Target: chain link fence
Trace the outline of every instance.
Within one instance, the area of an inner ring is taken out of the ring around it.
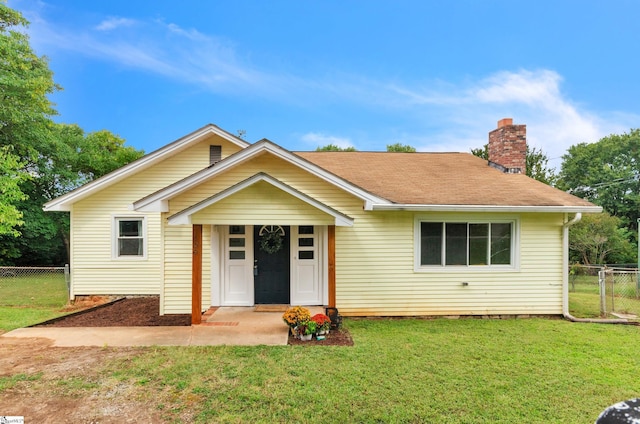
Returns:
[[[640,318],[640,284],[637,265],[602,265],[588,266],[576,264],[569,267],[569,281],[570,301],[576,309],[581,310],[588,315],[606,317],[611,315],[633,319]]]
[[[0,267],[0,306],[56,306],[65,304],[69,297],[70,276],[69,271],[69,266],[61,267]]]
[[[620,269],[606,268],[599,271],[600,302],[602,315],[611,314],[622,317],[632,318],[636,318],[640,316],[640,289],[637,269]]]

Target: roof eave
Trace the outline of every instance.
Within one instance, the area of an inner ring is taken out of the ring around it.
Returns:
[[[396,211],[398,210],[422,212],[516,212],[555,213],[598,213],[603,211],[602,207],[598,206],[579,206],[575,205],[563,206],[544,206],[536,205],[526,206],[504,205],[442,205],[420,204],[371,204],[368,210],[379,211]]]
[[[307,195],[295,189],[265,173],[261,172],[233,186],[175,214],[169,217],[167,221],[169,225],[174,225],[191,224],[192,220],[192,215],[253,185],[259,182],[263,181],[312,206],[333,217],[337,226],[353,226],[354,219]]]
[[[180,150],[202,137],[211,133],[215,134],[235,144],[244,149],[251,144],[225,131],[213,124],[209,124],[175,141],[109,173],[78,188],[46,203],[43,207],[43,211],[70,211],[72,204],[91,194],[127,177],[151,166],[159,160]]]

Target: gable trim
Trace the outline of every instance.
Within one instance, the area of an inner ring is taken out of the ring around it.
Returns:
[[[401,210],[408,211],[441,212],[525,212],[548,213],[598,213],[603,211],[602,207],[596,206],[532,206],[498,205],[446,205],[410,204],[365,204],[365,210],[374,211],[390,211]]]
[[[182,150],[198,141],[203,137],[209,134],[214,134],[238,146],[243,149],[251,145],[249,143],[231,134],[212,124],[209,124],[187,135],[124,166],[57,198],[46,203],[42,208],[46,211],[70,211],[72,204],[127,177],[143,170],[171,155]]]
[[[247,188],[261,181],[263,181],[316,208],[334,217],[336,226],[353,226],[354,219],[338,211],[323,203],[318,201],[265,173],[261,172],[214,195],[175,214],[168,218],[168,225],[176,225],[191,224],[191,216],[196,213],[222,200]]]
[[[361,199],[367,204],[390,204],[388,200],[377,196],[296,155],[266,139],[264,139],[230,156],[213,166],[206,168],[133,203],[132,210],[154,212],[167,212],[162,208],[167,206],[163,202],[180,194],[212,177],[249,160],[264,152],[268,152],[288,162]]]

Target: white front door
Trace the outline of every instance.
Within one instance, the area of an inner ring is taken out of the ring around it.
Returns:
[[[291,304],[296,305],[322,305],[322,275],[321,258],[322,254],[321,237],[322,227],[314,226],[292,226],[291,229]]]
[[[221,262],[224,268],[222,279],[223,283],[222,305],[229,306],[251,306],[254,304],[253,261],[253,227],[240,225],[225,226],[222,236],[223,245],[221,251],[223,259]]]

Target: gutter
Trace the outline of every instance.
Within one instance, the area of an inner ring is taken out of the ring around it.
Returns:
[[[563,224],[563,260],[562,262],[564,267],[563,272],[563,310],[562,314],[564,318],[572,322],[592,323],[615,324],[627,324],[629,320],[623,319],[602,319],[580,318],[576,318],[569,313],[569,262],[568,254],[569,250],[569,227],[581,220],[582,214],[578,211],[571,220]]]

